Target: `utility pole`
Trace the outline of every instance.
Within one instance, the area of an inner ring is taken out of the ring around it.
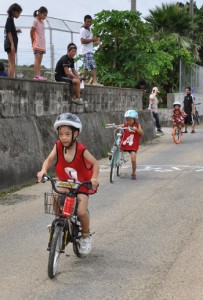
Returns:
[[[190,0],[190,4],[189,8],[190,16],[193,17],[194,13],[194,1],[192,0]]]
[[[136,11],[136,0],[131,0],[131,11]]]

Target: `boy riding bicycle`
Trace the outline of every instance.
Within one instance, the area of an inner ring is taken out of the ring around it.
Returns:
[[[130,153],[132,166],[132,171],[131,178],[132,180],[136,180],[136,155],[139,147],[140,141],[140,137],[144,135],[144,133],[142,129],[140,124],[137,122],[138,114],[135,110],[129,110],[125,112],[124,117],[126,118],[126,122],[123,124],[117,126],[118,128],[127,127],[128,127],[128,129],[124,129],[121,141],[120,147],[121,151],[125,151]]]
[[[172,118],[174,127],[177,123],[178,124],[183,128],[184,126],[184,122],[186,115],[182,110],[181,107],[181,103],[179,101],[175,101],[173,104],[173,108],[172,113],[173,113]]]
[[[53,162],[56,160],[55,169],[56,174],[59,180],[64,181],[70,179],[77,182],[90,181],[92,182],[92,189],[96,190],[98,185],[99,163],[90,153],[83,144],[79,143],[77,139],[82,130],[82,124],[80,120],[76,115],[69,113],[63,113],[57,117],[55,122],[54,127],[58,134],[58,139],[52,150],[43,163],[41,171],[37,173],[38,182],[41,182],[43,175],[47,173]],[[81,187],[77,196],[79,200],[78,213],[78,217],[80,218],[82,230],[82,237],[80,240],[80,254],[88,254],[91,250],[91,239],[89,227],[90,223],[88,211],[88,196],[95,191],[88,190],[86,187]]]

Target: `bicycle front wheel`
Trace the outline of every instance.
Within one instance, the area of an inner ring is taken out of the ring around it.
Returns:
[[[55,277],[57,271],[57,267],[59,262],[59,258],[62,251],[63,232],[63,227],[61,226],[56,226],[51,243],[50,248],[49,258],[48,263],[48,275],[51,279]]]
[[[181,142],[182,136],[181,129],[177,126],[176,125],[173,129],[172,134],[173,140],[175,144],[179,144]]]
[[[115,180],[116,171],[117,173],[118,171],[118,162],[120,157],[119,152],[120,154],[118,147],[113,154],[112,156],[111,163],[110,177],[110,181],[112,184]]]
[[[79,243],[79,236],[81,236],[81,233],[79,225],[75,224],[72,224],[72,228],[73,244],[73,250],[75,254],[77,257],[81,257],[81,255],[79,251],[80,246]]]

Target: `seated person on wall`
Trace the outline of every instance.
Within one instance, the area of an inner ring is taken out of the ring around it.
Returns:
[[[77,51],[77,47],[74,43],[70,43],[67,48],[67,54],[62,56],[59,60],[56,65],[55,72],[55,80],[59,82],[69,82],[73,84],[75,88],[75,95],[72,100],[73,103],[77,104],[82,105],[86,103],[81,97],[80,99],[80,78],[78,73],[74,65],[74,55],[75,57]]]
[[[7,77],[8,75],[6,71],[5,72],[5,68],[3,62],[0,62],[0,77]]]

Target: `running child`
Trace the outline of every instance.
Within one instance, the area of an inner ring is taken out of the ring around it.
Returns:
[[[6,53],[7,51],[8,57],[8,77],[14,77],[15,71],[15,61],[17,50],[18,42],[18,38],[17,33],[21,33],[21,29],[16,29],[14,22],[14,18],[18,18],[21,14],[22,10],[21,6],[16,3],[13,3],[8,9],[7,14],[8,12],[8,17],[5,26],[5,32],[4,49]]]
[[[53,162],[55,161],[55,171],[59,180],[65,181],[69,179],[73,179],[78,182],[91,181],[94,190],[97,190],[98,183],[99,163],[90,153],[83,144],[79,143],[77,139],[82,130],[82,124],[80,120],[76,115],[69,113],[63,113],[57,117],[55,122],[54,127],[58,134],[58,139],[52,150],[44,162],[41,171],[37,173],[38,181],[41,182],[43,175],[47,173]],[[90,235],[90,223],[88,211],[88,196],[96,191],[89,190],[85,187],[81,187],[77,196],[79,200],[78,213],[81,222],[82,232],[82,237],[80,240],[80,254],[88,254],[91,250],[91,245],[92,239]]]
[[[45,30],[45,25],[43,20],[45,20],[47,16],[48,12],[47,8],[46,8],[42,6],[38,10],[34,11],[34,12],[33,16],[35,17],[33,24],[30,31],[30,34],[32,46],[34,53],[35,58],[34,61],[34,79],[37,80],[46,80],[48,79],[40,75],[41,71],[41,64],[43,57],[43,56],[46,52]]]
[[[144,135],[144,133],[142,129],[140,124],[137,121],[138,117],[138,113],[134,110],[128,110],[124,115],[125,119],[126,117],[126,122],[123,124],[117,126],[120,127],[127,127],[130,129],[124,129],[121,141],[120,148],[123,151],[129,152],[131,157],[132,169],[131,179],[136,181],[136,157],[140,142],[140,137]]]
[[[186,115],[182,110],[181,107],[181,103],[179,101],[175,101],[173,104],[173,109],[172,111],[173,113],[172,118],[174,127],[176,124],[180,124],[182,128],[183,126],[184,128],[184,122]]]

